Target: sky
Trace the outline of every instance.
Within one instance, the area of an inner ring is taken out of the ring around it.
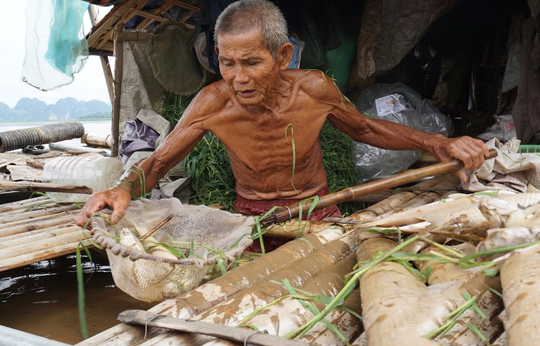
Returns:
[[[0,55],[0,102],[6,103],[10,107],[14,107],[20,99],[26,97],[39,99],[48,104],[53,104],[61,98],[72,97],[81,101],[99,100],[111,104],[100,60],[98,56],[90,56],[81,72],[75,75],[73,83],[48,92],[41,91],[21,81],[21,75],[23,63],[25,56],[25,44],[26,22],[25,16],[27,0],[5,0],[0,0]],[[98,11],[98,17],[105,15],[109,7],[95,7]],[[89,14],[85,13],[85,32],[90,29]],[[114,62],[114,58],[109,57],[110,61]],[[33,2],[38,0],[28,0]]]

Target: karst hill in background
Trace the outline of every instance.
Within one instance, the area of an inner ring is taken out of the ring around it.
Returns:
[[[23,98],[19,100],[15,107],[11,108],[5,103],[0,102],[0,121],[9,122],[44,121],[52,121],[75,120],[82,118],[87,119],[110,119],[112,110],[111,106],[99,100],[84,101],[80,101],[69,97],[60,99],[54,104],[47,104],[43,101],[33,98]]]

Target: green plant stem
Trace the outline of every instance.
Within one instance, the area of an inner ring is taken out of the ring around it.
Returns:
[[[88,334],[87,322],[85,312],[85,300],[84,285],[82,264],[80,247],[82,245],[80,242],[76,249],[76,272],[78,287],[77,285],[78,291],[78,310],[81,332],[83,339],[87,339],[89,335]]]

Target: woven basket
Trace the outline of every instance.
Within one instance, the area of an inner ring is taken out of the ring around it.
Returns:
[[[183,205],[175,198],[161,200],[138,200],[131,203],[125,215],[117,225],[113,226],[107,221],[107,215],[92,218],[93,240],[105,249],[109,259],[112,274],[115,284],[126,293],[139,300],[153,303],[177,296],[196,287],[220,270],[214,270],[219,260],[226,268],[252,243],[251,237],[253,218],[218,210],[204,206]],[[134,234],[144,234],[171,214],[173,218],[153,235],[159,242],[173,245],[171,239],[191,247],[192,253],[189,258],[173,259],[159,257],[140,251],[133,247],[123,245],[119,243],[119,230],[127,228]]]

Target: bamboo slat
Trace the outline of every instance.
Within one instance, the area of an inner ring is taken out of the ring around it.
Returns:
[[[10,223],[1,228],[0,229],[0,238],[2,237],[34,230],[41,229],[54,226],[61,226],[66,224],[72,222],[76,215],[77,215],[78,211],[71,211],[69,212],[63,212],[61,216],[57,216],[53,218],[50,216],[46,216],[38,217],[34,219],[30,220],[22,220]]]
[[[43,249],[38,251],[9,258],[4,260],[0,262],[0,271],[3,271],[27,265],[44,260],[59,257],[59,256],[71,254],[75,252],[80,243],[81,242],[77,241],[72,243],[66,244],[50,249]],[[90,236],[87,233],[86,236]]]
[[[80,207],[72,204],[68,205],[60,205],[45,197],[39,197],[6,204],[0,206],[0,271],[11,269],[75,252],[80,241],[88,237],[88,231],[82,232],[81,228],[74,225],[74,219]]]

